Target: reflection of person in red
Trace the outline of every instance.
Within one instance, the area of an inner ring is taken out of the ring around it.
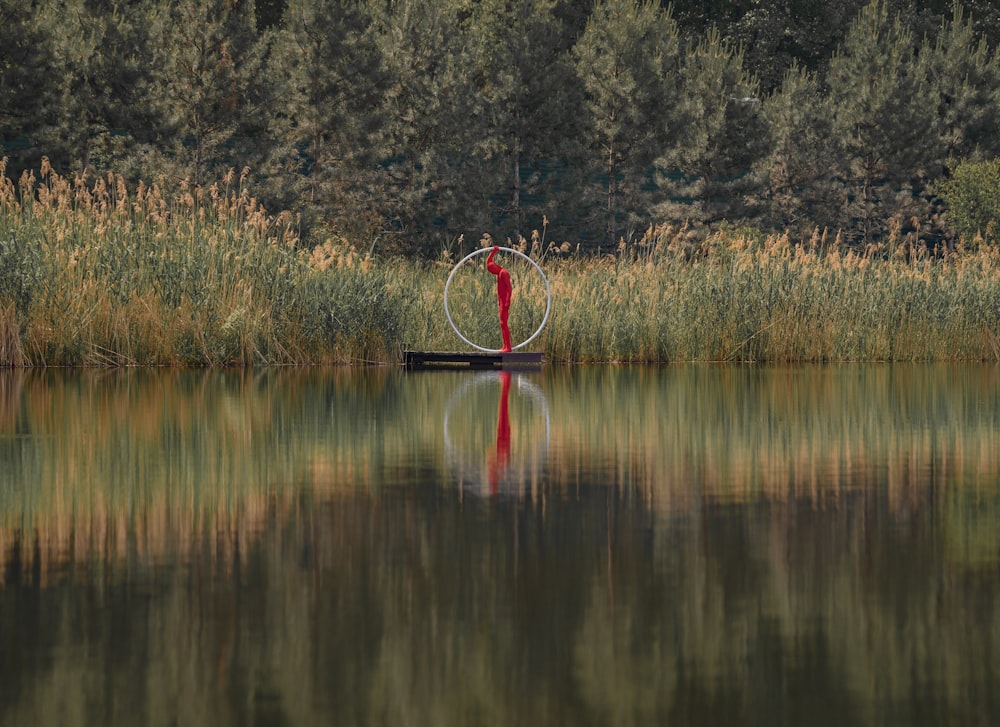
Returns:
[[[489,464],[490,490],[491,494],[497,494],[500,476],[505,472],[510,459],[511,432],[508,403],[511,383],[511,371],[499,371],[499,376],[501,387],[497,419],[496,446],[495,458],[490,458]]]
[[[494,246],[487,259],[487,271],[497,277],[497,291],[499,314],[503,346],[500,350],[506,352],[512,351],[510,340],[510,331],[508,323],[508,317],[512,294],[512,286],[509,272],[494,261],[494,257],[499,250],[499,246]]]

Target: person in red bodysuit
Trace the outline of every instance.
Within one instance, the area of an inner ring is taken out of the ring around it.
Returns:
[[[499,246],[494,246],[487,259],[487,271],[497,277],[497,292],[500,323],[503,343],[502,352],[508,352],[512,351],[510,340],[510,331],[508,323],[508,317],[512,294],[512,286],[509,272],[494,261],[494,257],[499,250]]]

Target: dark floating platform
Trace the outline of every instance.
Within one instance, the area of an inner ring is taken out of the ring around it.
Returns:
[[[523,352],[517,351],[505,353],[417,351],[404,351],[404,364],[407,369],[460,368],[485,369],[494,368],[527,367],[541,367],[543,352]]]

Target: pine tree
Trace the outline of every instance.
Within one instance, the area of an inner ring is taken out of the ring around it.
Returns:
[[[972,21],[960,5],[956,5],[951,20],[945,23],[933,43],[925,40],[920,55],[939,122],[934,177],[943,173],[950,160],[976,157],[989,158],[1000,156],[1000,96],[1000,59],[995,51],[990,49],[985,39],[976,32]]]
[[[601,202],[595,211],[604,221],[604,242],[612,246],[617,243],[624,227],[643,228],[651,218],[650,210],[656,192],[648,177],[654,161],[676,131],[673,109],[677,106],[680,39],[676,22],[655,3],[632,0],[598,0],[584,33],[573,49],[578,74],[583,83],[587,118],[585,145],[589,154],[585,164],[592,178],[604,181],[599,198],[593,185],[585,189],[586,199]]]
[[[154,7],[148,17],[153,75],[145,90],[159,121],[153,152],[160,171],[197,186],[206,184],[229,168],[240,168],[256,159],[253,136],[262,126],[261,114],[265,111],[260,79],[265,47],[256,31],[253,9],[250,0],[179,0]]]
[[[137,59],[144,40],[138,9],[133,5],[112,0],[41,0],[32,18],[38,36],[42,38],[48,61],[41,77],[36,79],[36,90],[45,105],[40,117],[45,121],[36,128],[33,141],[58,169],[68,172],[86,173],[94,167],[100,170],[111,167],[134,146],[133,128],[138,128],[142,105],[135,91],[146,66]]]
[[[9,157],[8,174],[17,178],[23,169],[37,162],[41,151],[32,148],[31,141],[45,110],[42,91],[46,88],[53,73],[43,46],[44,37],[38,25],[32,22],[32,8],[19,0],[0,0],[0,157]]]
[[[808,232],[816,226],[823,228],[836,225],[842,205],[833,178],[837,158],[832,144],[832,111],[816,75],[794,65],[787,73],[779,91],[772,94],[764,101],[762,112],[771,133],[772,146],[770,152],[761,162],[762,175],[768,183],[768,221],[776,228]]]
[[[677,109],[683,121],[683,132],[658,160],[659,182],[664,192],[681,201],[665,202],[659,208],[660,215],[684,218],[704,223],[742,219],[755,213],[753,208],[759,204],[763,186],[755,173],[759,160],[768,152],[769,137],[762,117],[756,79],[745,70],[741,53],[727,44],[714,28],[685,57],[682,72],[682,91]]]
[[[977,36],[986,40],[988,46],[994,49],[1000,47],[1000,9],[995,0],[966,0],[962,4],[967,12]]]
[[[841,49],[832,59],[827,79],[834,111],[833,135],[843,154],[839,176],[852,203],[843,222],[846,227],[854,227],[860,240],[867,243],[880,237],[890,217],[897,214],[909,216],[916,199],[914,193],[925,179],[934,155],[928,153],[928,142],[936,133],[935,103],[916,51],[918,46],[912,34],[897,17],[890,19],[885,1],[877,0],[866,7],[852,26]]]
[[[720,30],[723,38],[733,46],[743,49],[746,66],[759,78],[762,92],[768,94],[780,87],[786,72],[794,66],[813,72],[820,72],[846,33],[851,23],[865,3],[865,0],[839,0],[835,2],[817,2],[813,0],[756,0],[726,28]]]
[[[540,221],[543,216],[552,216],[560,204],[552,180],[559,177],[553,167],[572,158],[576,134],[575,123],[580,100],[575,75],[566,49],[567,43],[552,0],[531,0],[513,4],[503,0],[483,0],[474,6],[464,28],[461,68],[469,75],[470,94],[466,128],[466,149],[482,170],[469,182],[480,187],[476,196],[495,200],[484,212],[483,225],[508,220],[510,234],[516,239],[532,219]]]
[[[268,167],[276,171],[269,193],[285,207],[301,211],[348,235],[363,237],[371,235],[382,225],[369,202],[369,190],[379,160],[372,139],[378,130],[381,81],[381,63],[370,29],[370,18],[362,5],[354,0],[289,0],[272,46],[267,77],[275,90],[268,132],[274,151]]]
[[[372,0],[371,11],[377,46],[387,79],[379,108],[380,124],[378,137],[372,140],[378,145],[380,160],[380,183],[374,190],[373,201],[385,222],[383,237],[395,239],[393,246],[426,252],[457,238],[463,228],[463,219],[485,207],[489,200],[470,199],[472,187],[466,183],[478,171],[466,147],[471,90],[469,74],[461,66],[462,35],[470,14],[465,0]]]

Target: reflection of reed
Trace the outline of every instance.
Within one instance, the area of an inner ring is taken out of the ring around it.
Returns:
[[[5,432],[9,436],[16,436],[16,419],[21,399],[21,388],[26,374],[24,370],[15,369],[0,377],[0,432]]]
[[[430,483],[447,488],[461,482],[488,483],[488,452],[496,446],[497,386],[474,386],[459,398],[448,434],[440,425],[455,394],[471,380],[460,372],[411,377],[395,371],[308,370],[248,372],[9,373],[0,378],[0,552],[8,552],[17,538],[38,544],[42,559],[61,553],[172,553],[184,544],[217,537],[221,551],[260,529],[272,504],[308,492],[320,496]],[[820,507],[840,504],[854,492],[884,491],[890,511],[904,517],[931,504],[948,508],[946,538],[957,558],[986,558],[1000,537],[974,504],[994,500],[1000,475],[1000,390],[993,367],[920,366],[775,368],[559,369],[530,384],[545,393],[545,419],[525,388],[514,384],[510,396],[511,438],[505,495],[538,503],[572,497],[581,485],[598,482],[671,518],[693,513],[710,503],[798,502]],[[453,459],[447,437],[460,435],[462,457],[477,457],[471,469]]]
[[[113,561],[129,556],[186,560],[189,551],[207,547],[224,562],[263,524],[275,493],[286,493],[288,486],[308,481],[324,492],[371,483],[370,460],[359,441],[347,447],[337,445],[336,417],[322,418],[343,394],[336,383],[343,378],[338,371],[327,372],[318,393],[307,375],[265,373],[173,372],[27,374],[22,396],[9,420],[8,437],[0,430],[0,456],[5,473],[0,483],[0,552],[8,552],[21,540],[30,541],[43,563],[31,566],[47,579],[48,560],[68,554]],[[301,416],[309,425],[296,438],[286,428],[302,428]],[[354,413],[369,402],[354,401],[347,412]]]
[[[1000,451],[994,445],[1000,426],[1000,390],[994,368],[898,367],[812,367],[776,370],[701,367],[666,373],[642,369],[625,375],[609,375],[605,369],[587,370],[550,381],[549,397],[571,411],[561,410],[554,421],[551,469],[556,476],[582,468],[604,472],[621,487],[639,489],[655,507],[669,511],[703,498],[735,502],[792,496],[820,503],[838,500],[845,491],[874,486],[887,488],[893,507],[903,507],[931,480],[956,488],[995,486],[1000,466]]]

